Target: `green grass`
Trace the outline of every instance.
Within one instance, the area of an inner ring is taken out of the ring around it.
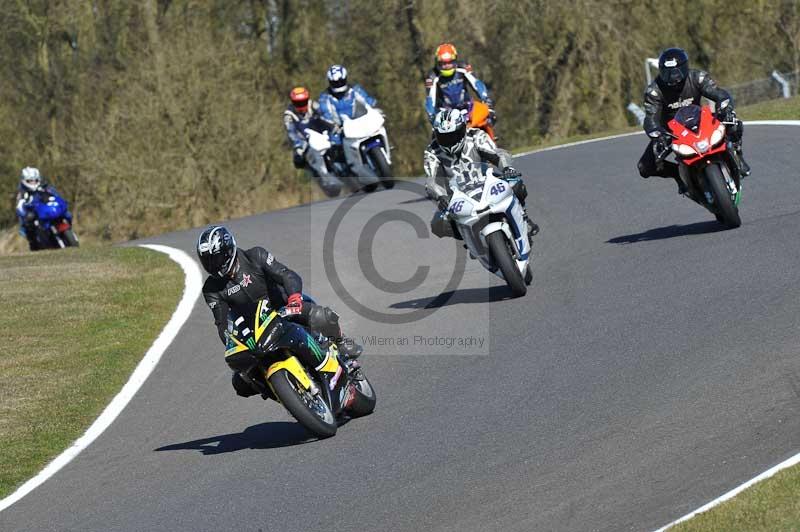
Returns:
[[[796,96],[788,99],[781,99],[771,100],[757,104],[740,108],[737,111],[738,116],[744,120],[783,120],[800,119],[800,96]]]
[[[82,434],[119,390],[174,311],[183,288],[183,275],[179,267],[163,254],[139,248],[94,248],[89,247],[0,257],[0,286],[6,314],[0,324],[0,345],[5,346],[0,361],[0,440],[4,443],[0,457],[0,499],[12,492],[14,488],[32,476]]]
[[[794,467],[780,472],[773,477],[757,484],[734,498],[716,507],[670,529],[670,532],[747,531],[751,532],[796,531],[800,529],[800,468]]]

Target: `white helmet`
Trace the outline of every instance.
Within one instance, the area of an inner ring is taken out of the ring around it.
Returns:
[[[37,190],[41,184],[42,179],[39,170],[34,167],[26,167],[22,169],[20,177],[20,182],[22,186],[31,192],[33,192]]]
[[[463,114],[459,110],[445,109],[438,112],[435,116],[433,126],[435,138],[440,147],[446,152],[451,155],[458,155],[463,148],[466,138],[467,122]]]

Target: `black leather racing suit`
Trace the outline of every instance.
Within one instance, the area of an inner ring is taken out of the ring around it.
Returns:
[[[679,179],[678,165],[674,162],[666,161],[657,162],[654,150],[660,132],[666,131],[667,123],[673,118],[680,108],[692,105],[700,105],[702,96],[715,102],[718,110],[722,102],[729,100],[728,106],[732,111],[734,103],[732,96],[725,90],[719,87],[706,71],[690,69],[686,81],[679,87],[669,87],[658,78],[647,87],[644,96],[644,105],[645,117],[643,125],[645,131],[651,139],[644,153],[638,163],[638,169],[642,177],[658,176]],[[737,120],[737,126],[728,126],[728,136],[734,145],[735,159],[741,157],[742,126],[741,121]]]
[[[231,307],[251,304],[263,299],[268,299],[274,308],[284,307],[288,295],[302,292],[302,280],[299,275],[275,259],[273,255],[262,247],[254,247],[245,251],[238,249],[236,261],[231,276],[224,278],[209,276],[205,282],[202,290],[205,301],[213,313],[219,336],[224,345],[227,341],[228,313]],[[331,339],[340,345],[351,340],[342,338],[338,315],[328,308],[304,300],[301,313],[289,319]],[[239,395],[247,396],[256,394],[234,371],[233,385]],[[317,361],[309,355],[308,360],[301,360],[312,367],[317,366]],[[299,357],[304,358],[304,352],[297,352]]]

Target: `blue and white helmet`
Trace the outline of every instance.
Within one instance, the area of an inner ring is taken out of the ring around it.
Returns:
[[[451,155],[459,155],[466,141],[467,122],[465,117],[459,110],[449,109],[442,109],[435,115],[433,125],[435,139],[440,147],[447,153]]]
[[[327,79],[329,83],[329,88],[332,93],[336,94],[340,94],[348,90],[347,77],[347,70],[344,66],[336,64],[330,67],[327,72]]]
[[[20,184],[26,189],[31,192],[33,192],[37,190],[41,184],[42,178],[39,170],[34,167],[26,167],[22,169],[20,176]]]

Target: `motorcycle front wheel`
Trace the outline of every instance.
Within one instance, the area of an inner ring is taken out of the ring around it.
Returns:
[[[321,393],[313,394],[301,386],[287,370],[282,369],[275,372],[269,379],[270,384],[281,403],[298,422],[311,433],[321,438],[326,438],[335,435],[338,427],[336,420],[329,406],[322,397]]]
[[[79,247],[79,242],[77,237],[71,228],[62,233],[63,240],[67,247]]]
[[[737,207],[727,186],[721,169],[718,164],[710,164],[705,169],[705,181],[708,190],[712,193],[716,207],[715,218],[728,228],[737,228],[741,225],[741,221]]]
[[[394,186],[393,171],[391,166],[386,159],[385,155],[380,147],[374,147],[369,150],[368,155],[372,161],[378,175],[381,179],[381,183],[385,188],[389,189]]]
[[[359,417],[368,415],[372,413],[376,404],[376,395],[374,390],[370,383],[359,369],[357,374],[349,385],[353,387],[350,393],[354,393],[354,397],[347,409],[347,413],[352,417]]]
[[[510,248],[508,241],[505,235],[502,231],[496,231],[486,236],[487,246],[495,264],[499,267],[508,286],[515,297],[520,297],[526,294],[527,288],[522,275],[516,265],[513,253]]]

